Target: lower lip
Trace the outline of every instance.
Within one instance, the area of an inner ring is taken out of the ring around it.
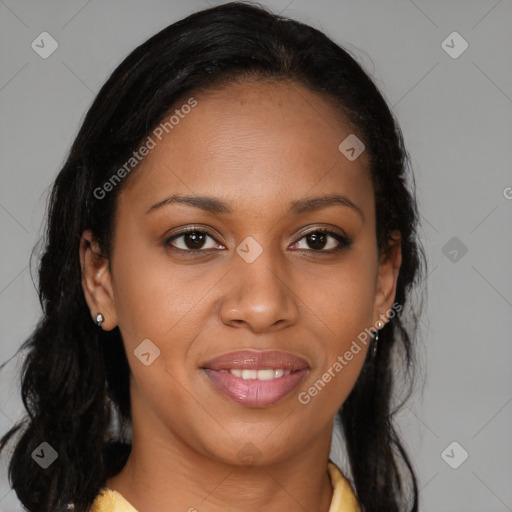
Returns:
[[[225,395],[234,401],[248,407],[265,407],[274,404],[292,392],[298,385],[307,372],[307,369],[295,371],[286,376],[284,376],[270,380],[244,379],[232,375],[229,371],[225,372],[213,370],[206,368],[203,370],[215,387]]]

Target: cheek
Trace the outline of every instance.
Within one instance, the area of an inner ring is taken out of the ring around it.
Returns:
[[[313,379],[313,387],[305,388],[304,401],[319,401],[329,414],[335,414],[350,393],[360,373],[368,351],[371,334],[369,329],[372,325],[377,269],[371,246],[365,251],[354,251],[338,269],[332,272],[331,278],[316,276],[316,283],[321,285],[316,292],[308,295],[310,303],[314,296],[316,302],[313,308],[324,324],[324,338],[325,358],[319,359],[320,367],[315,369],[316,379]]]
[[[370,245],[366,250],[364,243],[359,243],[357,247],[347,253],[339,263],[329,268],[312,268],[304,275],[309,276],[303,282],[304,291],[301,295],[305,297],[305,304],[325,322],[325,329],[328,334],[330,352],[337,350],[341,351],[349,340],[354,338],[367,327],[371,326],[375,296],[377,271],[376,258]]]
[[[115,294],[115,304],[120,328],[126,332],[130,338],[140,339],[149,338],[160,339],[174,330],[181,330],[186,323],[182,321],[196,306],[205,292],[210,286],[200,274],[196,265],[172,265],[170,258],[163,248],[147,247],[140,242],[130,244],[129,257],[122,257],[122,249],[113,259],[113,283]]]

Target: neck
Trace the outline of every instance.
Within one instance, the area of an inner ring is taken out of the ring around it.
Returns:
[[[199,512],[203,510],[218,512],[227,510],[248,512],[294,510],[329,512],[333,491],[327,467],[332,434],[332,423],[319,435],[299,451],[268,464],[245,465],[237,461],[228,461],[200,452],[161,424],[159,429],[145,417],[139,414],[133,417],[143,417],[146,421],[132,424],[132,451],[126,464],[120,473],[106,482],[107,487],[118,492],[140,512],[165,510],[170,512],[179,511]]]

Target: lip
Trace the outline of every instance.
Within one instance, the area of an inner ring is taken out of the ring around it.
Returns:
[[[201,369],[216,389],[235,402],[247,407],[260,408],[272,405],[288,396],[301,382],[309,370],[309,365],[303,358],[285,352],[270,350],[263,351],[249,350],[242,350],[219,356],[203,364]],[[233,376],[228,369],[250,369],[254,370],[267,369],[279,369],[290,370],[291,374],[270,380],[244,379]]]
[[[273,350],[239,350],[222,355],[202,364],[202,368],[214,370],[245,369],[252,369],[256,370],[265,369],[284,369],[293,372],[309,368],[308,364],[303,358],[286,352]]]

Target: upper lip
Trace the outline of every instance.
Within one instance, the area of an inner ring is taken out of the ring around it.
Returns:
[[[309,368],[308,363],[301,357],[285,352],[273,350],[240,350],[221,355],[202,364],[202,368],[206,368],[214,370],[245,369],[261,370],[262,369],[281,369],[295,371]]]

